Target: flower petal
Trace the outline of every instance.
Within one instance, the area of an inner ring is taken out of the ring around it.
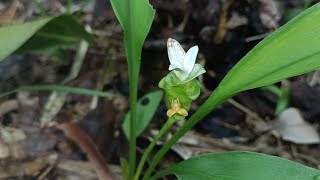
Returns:
[[[176,113],[177,112],[171,109],[168,109],[167,114],[168,117],[170,117]]]
[[[206,70],[199,64],[195,64],[191,72],[187,78],[186,77],[185,82],[189,81],[193,79],[206,72]]]
[[[177,69],[173,70],[173,71],[178,78],[179,78],[181,82],[183,82],[188,78],[189,74],[188,75],[185,71],[178,69]]]
[[[188,116],[188,113],[185,109],[181,108],[179,109],[178,109],[177,113],[183,116]]]
[[[169,60],[171,65],[175,65],[175,67],[177,67],[181,69],[183,68],[182,63],[183,65],[183,60],[185,57],[185,52],[179,42],[171,38],[169,38],[167,42],[167,48]]]
[[[182,65],[178,63],[174,63],[176,64],[170,64],[169,67],[169,71],[170,71],[174,69],[181,69],[182,67]]]
[[[188,50],[183,60],[183,70],[186,71],[187,74],[190,74],[195,64],[196,59],[198,52],[199,49],[198,46],[194,46]]]

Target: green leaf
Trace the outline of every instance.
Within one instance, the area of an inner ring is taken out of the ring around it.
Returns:
[[[306,73],[320,68],[320,17],[320,4],[317,4],[305,11],[282,27],[280,28],[271,35],[262,41],[244,57],[236,65],[227,75],[220,84],[217,90],[221,92],[220,96],[228,97],[242,91],[272,84],[286,78]]]
[[[56,50],[66,46],[77,45],[81,39],[91,40],[92,39],[91,35],[87,33],[84,29],[73,17],[66,15],[55,17],[48,17],[38,20],[17,25],[2,27],[0,29],[0,61],[19,49],[19,52],[49,53],[53,55]]]
[[[24,86],[8,92],[2,93],[0,94],[0,98],[19,92],[23,92],[42,91],[55,91],[72,93],[77,94],[95,96],[113,98],[114,96],[113,94],[105,92],[88,89],[75,87],[59,85],[34,85],[32,86]]]
[[[211,95],[204,103],[172,137],[158,152],[151,163],[145,176],[147,180],[152,171],[164,155],[170,148],[176,142],[187,132],[204,117],[227,99],[242,91],[269,85],[289,77],[295,76],[315,70],[320,68],[320,2],[311,7],[280,28],[268,37],[262,41],[237,63],[235,67],[230,71]]]
[[[124,41],[127,60],[128,65],[130,88],[130,116],[131,118],[129,123],[130,129],[130,145],[129,162],[130,166],[129,179],[133,178],[135,168],[136,158],[136,135],[137,107],[137,102],[138,80],[140,68],[140,62],[141,54],[143,43],[150,29],[155,14],[155,10],[151,6],[147,0],[111,0],[111,4],[116,15],[124,31]]]
[[[191,158],[160,172],[153,179],[159,178],[164,175],[172,174],[174,173],[179,179],[184,180],[254,180],[312,180],[320,175],[320,171],[279,157],[263,154],[251,152],[228,152],[230,153],[207,154]]]
[[[148,94],[139,99],[137,107],[137,114],[136,132],[137,132],[136,136],[138,137],[145,129],[148,125],[152,119],[160,103],[163,96],[163,92],[161,91],[157,91]],[[129,131],[130,127],[129,128],[130,117],[130,113],[128,112],[125,118],[125,120],[122,126],[125,133],[128,138],[129,139],[130,139],[130,135]]]
[[[278,99],[275,112],[276,115],[280,115],[278,114],[280,113],[288,107],[290,99],[290,94],[291,94],[290,90],[290,86],[285,84],[282,88],[281,90],[281,94],[278,98]]]
[[[154,18],[155,11],[149,3],[148,0],[111,0],[112,7],[124,31],[124,39],[125,45],[128,64],[131,71],[137,74],[129,74],[132,75],[137,76],[138,70],[139,72],[141,54],[143,43],[150,29],[152,22]]]
[[[123,178],[124,180],[125,178],[125,180],[129,178],[129,170],[130,170],[129,166],[129,162],[125,159],[124,158],[120,158],[121,170]]]

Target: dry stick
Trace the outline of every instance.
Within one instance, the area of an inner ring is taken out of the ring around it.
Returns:
[[[262,118],[257,114],[246,107],[242,105],[236,101],[232,99],[230,99],[226,101],[245,113],[250,117],[256,120],[254,121],[256,122],[251,121],[247,121],[249,124],[254,126],[255,127],[254,131],[258,134],[264,133],[270,130],[272,127],[266,123],[264,119]]]
[[[231,104],[248,115],[249,116],[258,120],[263,121],[265,121],[254,112],[247,108],[231,98],[232,99],[227,100],[227,102]]]
[[[52,165],[48,165],[50,166],[48,167],[38,176],[37,180],[42,180],[46,178],[50,172],[54,169],[56,164],[50,164]]]
[[[184,16],[182,21],[176,29],[176,32],[183,32],[188,21],[191,14],[191,10],[190,9],[188,10],[187,11]]]
[[[271,32],[268,32],[266,33],[253,36],[247,37],[245,40],[247,43],[253,41],[255,41],[263,39],[271,34]]]
[[[227,0],[224,4],[222,12],[219,19],[219,22],[217,31],[213,38],[213,42],[216,44],[218,44],[222,42],[226,34],[227,30],[227,20],[229,7],[232,5],[235,0]]]

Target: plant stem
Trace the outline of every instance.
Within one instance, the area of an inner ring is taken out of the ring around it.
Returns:
[[[178,140],[196,124],[204,117],[210,112],[223,102],[226,99],[222,99],[222,96],[219,97],[219,92],[218,94],[217,90],[210,96],[214,96],[215,101],[207,102],[209,101],[204,102],[203,104],[190,118],[172,137],[156,154],[153,159],[143,178],[143,180],[148,180],[151,178],[149,178],[154,169],[159,162],[163,156]]]
[[[37,7],[40,12],[41,16],[43,17],[47,15],[45,10],[37,0],[32,0],[33,4]]]
[[[78,11],[75,15],[75,17],[79,17],[82,12],[83,12],[85,8],[90,2],[90,0],[85,0],[81,5],[79,10]]]
[[[130,168],[129,175],[130,180],[134,175],[135,168],[136,162],[136,128],[137,110],[137,88],[133,87],[138,85],[132,85],[136,83],[130,83],[130,145],[129,164]]]
[[[136,132],[137,110],[137,102],[138,84],[140,65],[139,57],[135,56],[134,52],[133,51],[134,44],[131,44],[130,43],[129,47],[126,47],[126,51],[128,62],[129,73],[130,99],[130,144],[129,165],[130,169],[129,174],[129,180],[132,180],[134,176],[136,161]],[[134,42],[133,40],[134,36],[130,30],[129,35],[127,40],[128,42],[132,43]]]
[[[171,174],[170,170],[169,172],[168,169],[163,169],[165,170],[160,170],[162,171],[158,172],[153,176],[148,179],[150,180],[156,180],[164,176]]]
[[[138,180],[145,163],[152,150],[161,137],[165,134],[176,121],[176,119],[172,117],[167,120],[167,121],[160,130],[159,132],[149,145],[145,151],[139,163],[136,173],[134,177],[134,180]]]
[[[71,12],[72,0],[67,0],[66,14],[71,14]]]

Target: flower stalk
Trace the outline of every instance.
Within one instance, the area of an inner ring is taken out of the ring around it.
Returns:
[[[140,161],[135,174],[134,179],[135,180],[139,180],[139,177],[141,173],[146,161],[152,150],[163,135],[167,133],[170,128],[176,121],[176,119],[172,117],[170,118],[169,118],[162,128],[161,128],[159,132],[149,145],[145,151]]]

